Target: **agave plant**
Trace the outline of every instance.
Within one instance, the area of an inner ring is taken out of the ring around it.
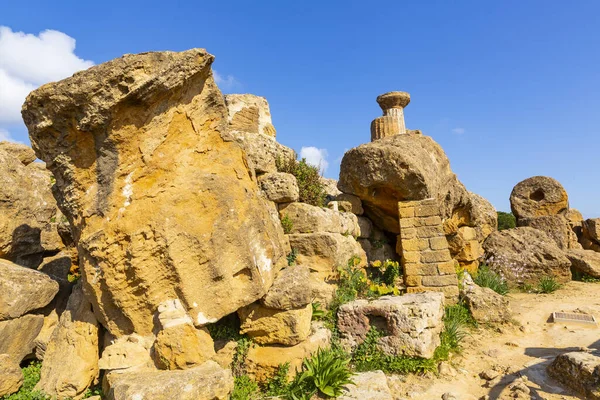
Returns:
[[[354,383],[351,379],[352,374],[348,366],[348,360],[331,350],[319,348],[316,354],[311,357],[303,361],[302,372],[298,375],[293,384],[294,387],[303,390],[293,390],[290,397],[294,400],[299,399],[309,398],[318,391],[327,396],[332,397],[336,397],[340,396],[344,385]]]

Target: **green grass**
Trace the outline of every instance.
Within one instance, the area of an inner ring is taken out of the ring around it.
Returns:
[[[294,248],[292,248],[290,253],[286,256],[287,260],[288,266],[293,266],[296,264],[297,256],[297,250]]]
[[[261,398],[258,384],[250,379],[247,375],[236,376],[234,382],[234,389],[231,395],[230,400],[253,400]]]
[[[589,283],[596,283],[600,282],[600,278],[595,278],[587,274],[573,268],[571,269],[572,275],[572,279],[576,281],[579,281]]]
[[[473,278],[474,282],[481,287],[485,287],[489,288],[502,295],[506,295],[508,293],[509,289],[507,282],[498,274],[490,269],[487,265],[484,264],[479,267],[477,274]]]
[[[289,217],[288,215],[284,215],[282,219],[281,217],[281,223],[283,230],[285,234],[290,234],[293,228],[293,222]]]
[[[562,286],[557,282],[556,282],[555,278],[550,276],[545,276],[540,279],[540,280],[538,284],[538,288],[541,293],[543,293],[547,294],[552,293],[559,289]]]

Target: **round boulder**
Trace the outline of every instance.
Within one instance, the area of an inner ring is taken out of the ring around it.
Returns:
[[[564,215],[568,210],[568,196],[565,190],[561,184],[551,177],[540,176],[536,176],[524,180],[520,182],[514,187],[510,196],[511,209],[517,219],[559,214]]]

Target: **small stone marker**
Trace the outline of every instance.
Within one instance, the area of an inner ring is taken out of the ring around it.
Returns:
[[[594,316],[588,314],[576,313],[554,312],[552,314],[552,319],[554,323],[578,323],[590,325],[597,325],[596,320]]]

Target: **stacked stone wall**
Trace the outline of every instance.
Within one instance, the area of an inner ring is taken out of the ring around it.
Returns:
[[[439,206],[434,198],[424,200],[399,202],[399,214],[400,232],[397,243],[397,252],[402,255],[402,261],[405,283],[408,293],[431,291],[443,292],[448,299],[456,299],[458,295],[458,283],[455,266],[455,262],[451,257],[448,245],[443,229]]]

